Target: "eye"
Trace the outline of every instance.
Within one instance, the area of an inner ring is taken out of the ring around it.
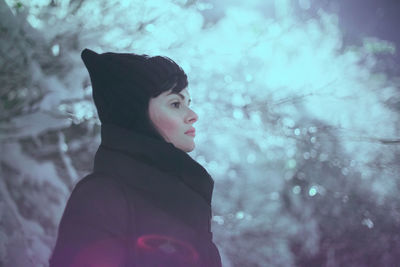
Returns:
[[[179,102],[175,102],[170,105],[172,105],[176,107],[177,107],[176,104],[180,105],[182,103]],[[179,109],[179,106],[178,107]]]

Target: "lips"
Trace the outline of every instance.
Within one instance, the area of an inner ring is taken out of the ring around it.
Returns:
[[[184,133],[186,134],[195,135],[195,128],[193,128],[189,129],[189,130]]]

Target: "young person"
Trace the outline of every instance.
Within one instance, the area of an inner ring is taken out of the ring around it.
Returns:
[[[211,204],[214,182],[212,178],[205,169],[187,154],[195,148],[193,124],[198,120],[198,116],[189,106],[191,99],[187,89],[188,83],[186,74],[174,61],[166,57],[142,55],[130,53],[109,53],[98,54],[88,49],[84,49],[81,56],[90,76],[93,90],[93,97],[101,123],[101,143],[95,156],[93,171],[79,181],[73,190],[65,208],[59,227],[56,244],[49,261],[50,267],[77,266],[108,266],[165,267],[194,266],[221,267],[221,259],[217,248],[212,239],[211,224]]]

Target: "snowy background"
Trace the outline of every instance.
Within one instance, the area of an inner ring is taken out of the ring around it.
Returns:
[[[224,266],[395,266],[400,260],[400,58],[398,50],[400,38],[398,33],[400,5],[399,1],[345,0],[251,0],[247,1],[147,0],[118,1],[106,0],[0,0],[0,266],[46,266],[56,239],[57,227],[70,192],[78,180],[91,171],[93,156],[99,144],[99,123],[92,99],[89,76],[80,57],[81,51],[86,47],[98,52],[130,52],[171,57],[187,71],[193,108],[198,113],[196,149],[189,154],[205,167],[215,179],[212,229]]]

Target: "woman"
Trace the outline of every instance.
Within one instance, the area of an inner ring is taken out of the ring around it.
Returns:
[[[90,75],[93,91],[93,97],[101,123],[101,144],[95,156],[93,172],[81,179],[75,187],[68,201],[60,223],[56,245],[49,261],[51,267],[66,266],[134,266],[138,267],[191,266],[221,267],[221,259],[217,248],[213,242],[210,229],[211,213],[211,203],[214,181],[204,168],[186,154],[194,149],[194,125],[199,116],[189,108],[190,98],[187,88],[187,77],[183,70],[172,60],[166,57],[118,53],[108,53],[98,54],[86,48],[81,55]]]

